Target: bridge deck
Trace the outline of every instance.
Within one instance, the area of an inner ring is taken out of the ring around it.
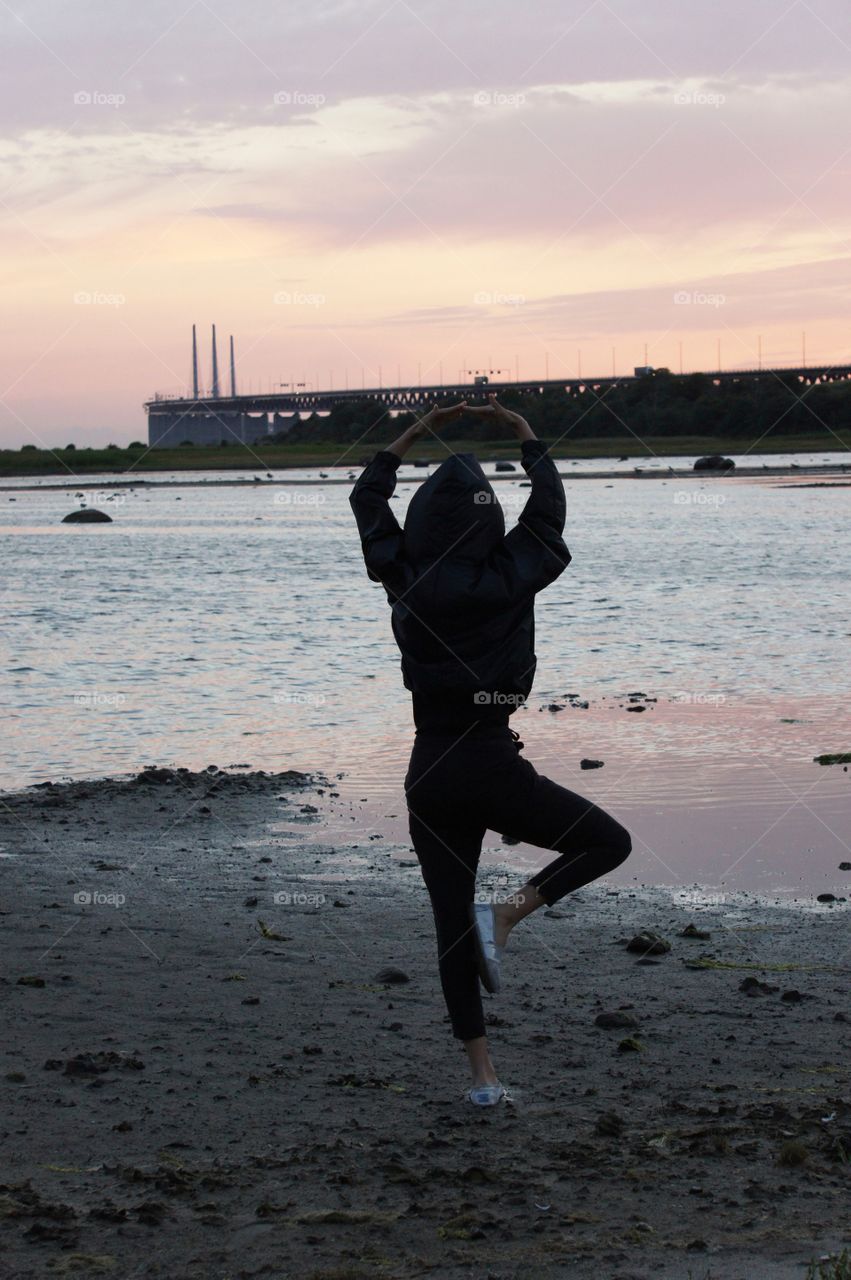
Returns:
[[[143,406],[149,414],[182,412],[259,413],[287,413],[328,410],[337,404],[365,399],[377,400],[391,409],[417,409],[427,404],[459,398],[483,397],[489,392],[512,391],[527,395],[539,395],[547,391],[560,391],[572,396],[584,394],[587,390],[601,392],[615,385],[631,384],[651,375],[626,375],[622,376],[490,382],[486,385],[474,385],[468,382],[410,387],[381,387],[272,393],[214,397],[203,395],[196,400],[191,397],[156,395]],[[793,379],[807,386],[819,381],[830,382],[851,378],[851,365],[837,365],[724,371],[699,374],[719,383],[744,380]],[[696,374],[669,374],[676,380],[688,379]]]

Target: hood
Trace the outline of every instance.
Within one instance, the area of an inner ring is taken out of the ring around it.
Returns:
[[[416,564],[431,562],[448,553],[450,557],[477,561],[484,560],[505,536],[504,512],[474,453],[459,453],[447,457],[429,478],[421,484],[410,501],[404,525],[405,550],[410,561]]]

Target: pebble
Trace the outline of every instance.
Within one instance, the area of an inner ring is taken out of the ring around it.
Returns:
[[[609,1011],[598,1014],[595,1019],[595,1025],[605,1028],[634,1028],[639,1026],[638,1020],[633,1016],[627,1013],[619,1011]]]

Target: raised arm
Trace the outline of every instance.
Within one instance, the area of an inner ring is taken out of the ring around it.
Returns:
[[[379,450],[358,477],[348,498],[357,524],[365,564],[370,580],[381,583],[394,594],[402,589],[403,565],[402,547],[403,532],[388,502],[396,487],[396,473],[402,456],[389,450]]]
[[[469,407],[466,412],[491,417],[511,428],[521,443],[521,462],[531,481],[531,492],[515,527],[505,536],[501,548],[494,554],[493,565],[502,580],[502,586],[510,597],[539,591],[557,578],[571,561],[571,555],[562,537],[566,518],[566,498],[563,484],[545,442],[538,439],[526,420],[522,416],[499,406],[495,393],[488,393],[489,405]]]
[[[521,462],[531,481],[531,492],[516,525],[504,538],[502,551],[512,562],[520,585],[527,584],[532,591],[538,592],[558,577],[571,561],[571,555],[562,537],[566,519],[566,501],[563,483],[545,442],[533,437],[521,444]]]

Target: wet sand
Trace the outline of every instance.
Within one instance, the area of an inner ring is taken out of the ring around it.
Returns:
[[[463,1049],[450,1035],[438,983],[431,911],[410,845],[389,842],[358,800],[337,795],[336,776],[254,774],[234,769],[40,786],[2,799],[2,995],[8,1028],[2,1069],[4,1158],[0,1197],[4,1275],[19,1280],[61,1276],[350,1280],[423,1276],[715,1280],[804,1279],[809,1261],[848,1246],[851,1172],[851,941],[847,903],[777,908],[744,894],[683,908],[663,889],[591,885],[520,925],[506,950],[503,994],[485,998],[493,1056],[513,1101],[484,1113],[467,1103]],[[625,946],[644,929],[671,943],[662,955]],[[514,886],[517,875],[488,864],[480,888]],[[682,937],[690,924],[710,937]]]

